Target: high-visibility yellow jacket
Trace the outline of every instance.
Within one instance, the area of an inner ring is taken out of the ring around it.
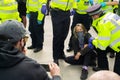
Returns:
[[[89,9],[87,8],[93,4],[89,2],[91,1],[89,0],[78,0],[77,3],[77,7],[76,12],[80,14],[87,14],[86,10]]]
[[[14,19],[20,21],[21,21],[20,16],[19,18],[19,13],[17,9],[17,4],[16,0],[0,0],[0,21],[3,22],[9,19]]]
[[[113,7],[111,6],[106,6],[101,8],[106,12],[109,12],[107,11],[112,12],[113,12]],[[94,4],[100,4],[102,2],[108,2],[113,0],[93,0],[94,2]]]
[[[119,52],[120,50],[120,17],[117,15],[113,13],[109,12],[107,13],[101,17],[95,20],[93,20],[93,24],[92,24],[96,29],[98,32],[98,37],[95,38],[92,42],[95,47],[100,49],[103,50],[104,50],[109,46],[115,51]]]
[[[41,13],[41,9],[43,4],[46,4],[47,0],[27,0],[26,6],[27,8],[27,13],[34,12],[38,12],[38,18],[37,19],[41,21],[43,20],[44,16],[44,15],[45,14]]]
[[[50,3],[51,8],[55,8],[65,11],[67,11],[73,8],[75,8],[76,10],[77,6],[77,1],[75,0],[51,0],[51,5]]]

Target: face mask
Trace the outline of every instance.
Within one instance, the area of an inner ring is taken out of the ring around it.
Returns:
[[[79,47],[82,48],[84,47],[84,35],[83,31],[81,32],[79,32],[77,33],[79,42]]]

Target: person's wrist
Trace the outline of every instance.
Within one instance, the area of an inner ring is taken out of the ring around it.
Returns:
[[[79,52],[77,52],[77,56],[80,56],[82,54]]]

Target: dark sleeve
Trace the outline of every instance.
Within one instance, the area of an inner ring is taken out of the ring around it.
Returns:
[[[30,58],[26,57],[23,62],[22,67],[22,68],[24,72],[22,74],[24,73],[24,76],[25,80],[61,80],[60,76],[55,76],[51,79],[48,74],[44,67],[40,64],[38,63],[34,60]],[[20,79],[19,78],[19,80],[20,80]]]
[[[85,48],[80,50],[81,55],[85,55],[87,53],[91,50],[93,50],[88,47]],[[84,39],[84,43],[87,44],[88,44],[89,39],[91,36],[91,34],[90,33],[86,33]]]
[[[26,16],[26,9],[27,11],[26,7],[26,3],[24,2],[18,2],[18,11],[20,15],[20,18],[22,16]]]
[[[87,44],[88,44],[88,41],[91,36],[91,34],[90,33],[86,33],[84,39],[84,43]]]

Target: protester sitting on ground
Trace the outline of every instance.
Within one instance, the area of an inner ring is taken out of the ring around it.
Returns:
[[[26,43],[26,34],[28,34],[28,33],[23,25],[24,24],[15,20],[8,20],[6,21],[0,25],[0,80],[51,80],[48,75],[45,69],[39,64],[34,60],[25,56],[25,52],[24,48]],[[56,63],[52,63],[50,64],[49,65],[50,71],[52,78],[52,80],[61,80],[60,75],[60,70]]]
[[[106,70],[100,70],[102,71],[98,71],[92,74],[88,79],[89,80],[120,80],[120,76],[114,72]]]
[[[96,66],[95,59],[96,61],[96,55],[93,51],[93,50],[88,48],[88,41],[91,36],[86,30],[84,26],[82,25],[84,24],[78,23],[74,28],[73,34],[74,34],[72,41],[73,44],[74,56],[72,56],[66,57],[65,61],[70,64],[77,65],[83,65],[82,70],[81,77],[79,78],[84,79],[86,79],[88,75],[88,67],[89,65],[93,65]],[[82,51],[84,52],[81,52]]]

